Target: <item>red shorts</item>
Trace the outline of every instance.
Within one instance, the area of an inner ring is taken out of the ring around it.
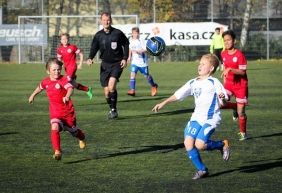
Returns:
[[[68,81],[70,81],[76,78],[77,65],[76,67],[76,65],[74,66],[69,66],[66,68],[65,66],[65,71]]]
[[[224,87],[229,97],[234,96],[235,96],[236,100],[237,103],[246,104],[248,104],[248,86],[244,85],[243,86],[241,85],[235,85],[232,83],[228,83],[228,82],[224,84]]]
[[[55,118],[51,118],[50,122],[51,124],[54,123],[58,123],[60,126],[60,130],[69,130],[66,128],[71,128],[76,127],[76,118],[75,114],[71,114],[73,113],[69,114],[68,116]]]

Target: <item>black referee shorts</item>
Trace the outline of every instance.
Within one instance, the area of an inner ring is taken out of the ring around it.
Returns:
[[[121,61],[113,63],[107,63],[103,62],[101,63],[100,72],[100,82],[102,87],[107,87],[110,77],[113,77],[117,79],[118,82],[119,80],[119,79],[123,71],[123,70],[120,65]]]

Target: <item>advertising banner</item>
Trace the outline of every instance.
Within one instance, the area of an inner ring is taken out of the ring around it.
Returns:
[[[210,45],[212,36],[214,32],[216,27],[220,27],[222,31],[226,31],[228,26],[213,22],[202,22],[198,23],[159,23],[139,24],[141,38],[146,40],[153,36],[158,36],[162,37],[165,41],[167,45],[178,45],[189,46],[206,45]],[[129,39],[131,36],[131,31],[132,27],[137,27],[133,24],[127,24],[125,25],[112,25],[115,27],[123,31]]]
[[[20,40],[21,45],[42,45],[47,44],[47,26],[43,24],[39,24],[33,25],[29,24],[23,25],[21,25],[20,29],[18,25],[6,24],[8,25],[0,25],[0,46],[13,45],[18,45]]]

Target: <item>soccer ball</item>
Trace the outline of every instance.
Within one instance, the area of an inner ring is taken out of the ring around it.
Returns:
[[[147,41],[146,45],[146,49],[150,54],[154,56],[158,56],[162,54],[165,50],[166,44],[165,46],[165,42],[161,37],[155,36],[153,37],[152,37]]]

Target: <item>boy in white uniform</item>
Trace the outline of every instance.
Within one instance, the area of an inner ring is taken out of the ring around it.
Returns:
[[[154,82],[153,78],[149,73],[148,63],[147,60],[145,42],[139,39],[140,32],[138,27],[134,27],[133,29],[132,27],[132,38],[130,39],[129,52],[129,56],[128,61],[130,62],[131,60],[131,67],[130,82],[129,86],[130,88],[127,94],[131,96],[135,96],[136,92],[135,93],[136,81],[136,76],[138,71],[140,71],[144,76],[147,80],[151,87],[151,96],[156,96],[157,92],[158,85]]]
[[[194,96],[195,108],[190,120],[187,124],[184,131],[184,144],[187,152],[187,156],[191,160],[197,171],[192,179],[199,179],[208,176],[208,169],[202,161],[198,150],[220,150],[224,161],[228,160],[230,155],[229,140],[220,140],[216,141],[210,140],[210,137],[215,130],[215,128],[219,125],[221,118],[220,111],[220,107],[228,98],[227,94],[223,86],[218,79],[211,76],[216,70],[219,65],[219,61],[215,55],[211,54],[202,55],[198,69],[198,77],[190,80],[180,88],[171,96],[162,102],[156,105],[152,110],[157,112],[167,104],[178,100],[182,100],[188,96]]]

